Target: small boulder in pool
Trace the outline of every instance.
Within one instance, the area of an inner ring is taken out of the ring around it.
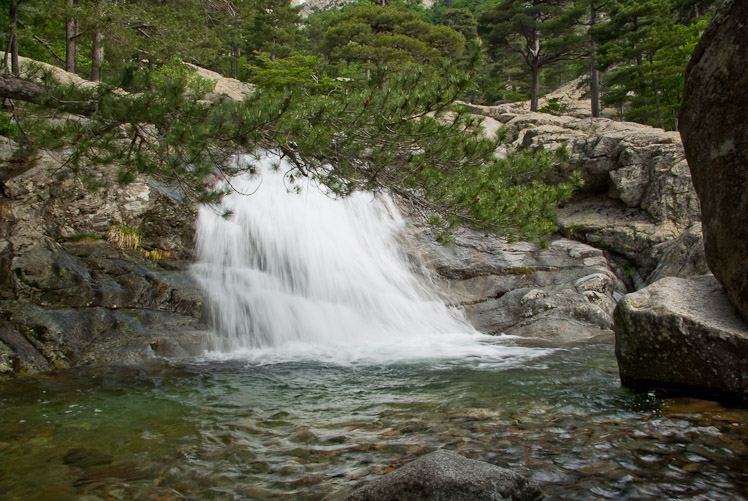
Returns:
[[[503,500],[532,501],[543,499],[543,494],[535,484],[516,472],[487,463],[466,458],[456,453],[444,450],[440,450],[421,457],[390,473],[370,481],[350,495],[346,501],[495,501]]]

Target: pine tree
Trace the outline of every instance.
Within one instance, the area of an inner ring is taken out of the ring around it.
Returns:
[[[577,56],[581,53],[581,33],[577,26],[583,13],[583,8],[579,3],[572,0],[503,0],[482,14],[479,19],[479,31],[493,51],[511,51],[520,55],[531,72],[531,110],[537,112],[541,71],[551,64]]]
[[[677,117],[680,104],[685,69],[692,51],[706,24],[706,19],[692,20],[685,24],[679,24],[679,6],[687,6],[682,1],[668,0],[610,0],[607,5],[608,22],[596,26],[593,32],[599,44],[600,63],[605,72],[606,95],[604,100],[607,104],[619,107],[623,118],[671,130],[677,130]]]
[[[471,41],[478,38],[478,23],[476,18],[468,9],[464,8],[457,9],[453,8],[441,10],[437,17],[436,21],[440,24],[447,26],[460,33],[464,36],[466,41]]]
[[[398,6],[354,5],[328,20],[322,44],[323,55],[332,62],[342,62],[354,71],[361,69],[365,71],[368,77],[381,84],[387,72],[415,63],[436,65],[445,57],[459,57],[464,49],[465,39],[461,34],[446,26],[440,25],[434,26],[420,19],[415,12]]]
[[[311,177],[342,197],[356,190],[387,190],[396,194],[443,231],[461,223],[515,237],[537,238],[555,229],[554,205],[570,196],[579,179],[573,175],[568,182],[553,186],[542,181],[545,170],[561,159],[547,153],[536,157],[526,152],[499,159],[494,155],[498,139],[481,137],[479,121],[454,104],[469,81],[466,74],[445,66],[441,78],[429,70],[386,74],[381,89],[331,79],[302,94],[284,85],[266,89],[240,102],[229,100],[208,104],[200,98],[211,86],[181,65],[172,64],[149,74],[146,70],[130,74],[129,95],[102,84],[94,89],[59,86],[49,74],[37,84],[8,76],[0,77],[0,95],[31,102],[16,108],[16,128],[8,131],[27,153],[39,147],[69,152],[66,165],[84,179],[86,165],[116,165],[123,183],[142,173],[179,186],[186,196],[203,203],[214,203],[224,194],[208,188],[203,179],[218,172],[227,177],[243,170],[232,161],[235,155],[259,148],[278,152],[296,166],[289,179]],[[87,120],[63,120],[50,122],[39,117],[64,111],[84,114]]]
[[[30,159],[37,149],[56,150],[67,156],[64,166],[86,183],[88,165],[115,165],[122,183],[144,174],[178,186],[184,195],[201,203],[214,203],[223,196],[205,184],[206,175],[230,176],[252,168],[234,163],[237,154],[263,149],[279,152],[295,166],[288,180],[311,176],[341,197],[357,190],[387,190],[396,194],[443,231],[461,223],[515,237],[538,237],[555,229],[554,205],[570,195],[579,180],[575,174],[559,186],[543,183],[543,173],[553,164],[564,160],[551,154],[513,154],[501,160],[494,155],[499,139],[482,137],[479,121],[456,103],[469,85],[468,73],[448,61],[462,52],[465,37],[445,26],[434,26],[399,7],[352,8],[346,13],[330,16],[324,36],[331,59],[354,65],[365,57],[379,68],[376,85],[361,85],[361,81],[330,78],[319,58],[295,54],[283,59],[268,52],[258,54],[255,75],[263,87],[243,101],[222,100],[207,103],[203,98],[212,85],[176,59],[161,59],[197,44],[213,51],[229,38],[205,36],[206,23],[188,28],[196,35],[185,47],[170,37],[179,27],[158,18],[159,6],[136,0],[126,3],[107,3],[106,8],[120,9],[115,19],[82,8],[79,13],[81,34],[92,34],[100,27],[106,44],[121,43],[106,50],[108,65],[102,83],[93,87],[67,86],[56,83],[52,73],[33,70],[23,78],[0,75],[0,96],[15,101],[4,132],[18,145],[18,159]],[[64,30],[57,29],[58,43],[65,44]],[[195,15],[195,9],[186,9],[182,16]],[[177,0],[194,7],[196,0]],[[175,42],[160,46],[161,37]],[[64,16],[59,16],[58,28],[64,26]],[[150,64],[138,65],[144,56]]]
[[[65,67],[66,71],[73,73],[77,73],[78,61],[77,41],[78,27],[77,29],[78,22],[74,14],[74,0],[67,0],[66,4],[68,12],[65,21],[65,54],[66,52]]]

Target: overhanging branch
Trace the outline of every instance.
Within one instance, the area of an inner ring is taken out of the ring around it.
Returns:
[[[47,106],[61,111],[83,115],[92,115],[96,109],[96,102],[91,100],[87,101],[66,101],[58,100],[48,95],[42,85],[33,81],[8,74],[2,74],[0,77],[0,98],[8,98]]]

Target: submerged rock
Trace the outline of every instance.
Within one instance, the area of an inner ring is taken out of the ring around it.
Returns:
[[[468,459],[456,453],[444,450],[439,450],[420,458],[388,474],[370,481],[348,497],[347,501],[482,501],[497,501],[501,500],[528,501],[543,499],[543,494],[537,486],[516,472],[479,461]]]
[[[91,449],[82,447],[78,447],[69,450],[62,459],[63,464],[84,468],[94,466],[107,465],[111,464],[113,460],[113,456],[96,449]]]
[[[729,302],[725,291],[712,275],[691,279],[665,278],[646,288],[626,296],[621,300],[615,312],[616,353],[622,383],[629,386],[665,388],[700,393],[709,397],[726,396],[748,400],[748,326],[739,317]]]
[[[745,67],[745,56],[748,51],[748,34],[745,27],[748,22],[748,3],[743,0],[727,0],[721,6],[695,49],[686,72],[686,81],[679,121],[686,153],[702,209],[706,259],[710,269],[726,289],[729,297],[744,319],[748,320],[748,227],[746,223],[748,213],[748,127],[746,120],[748,72]]]

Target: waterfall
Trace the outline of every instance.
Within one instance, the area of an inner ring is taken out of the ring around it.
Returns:
[[[392,202],[386,197],[359,192],[342,200],[327,195],[322,188],[306,183],[300,193],[290,193],[282,172],[289,167],[281,165],[276,173],[270,166],[274,158],[258,158],[258,175],[230,180],[231,185],[238,193],[226,195],[219,210],[205,207],[200,210],[196,234],[198,263],[192,269],[207,296],[207,307],[215,332],[214,353],[247,355],[290,353],[298,356],[358,359],[379,355],[400,357],[423,356],[468,356],[475,353],[478,339],[489,338],[479,334],[453,309],[446,306],[412,271],[397,242],[397,236],[405,223]],[[229,219],[218,214],[222,211],[230,211]]]

